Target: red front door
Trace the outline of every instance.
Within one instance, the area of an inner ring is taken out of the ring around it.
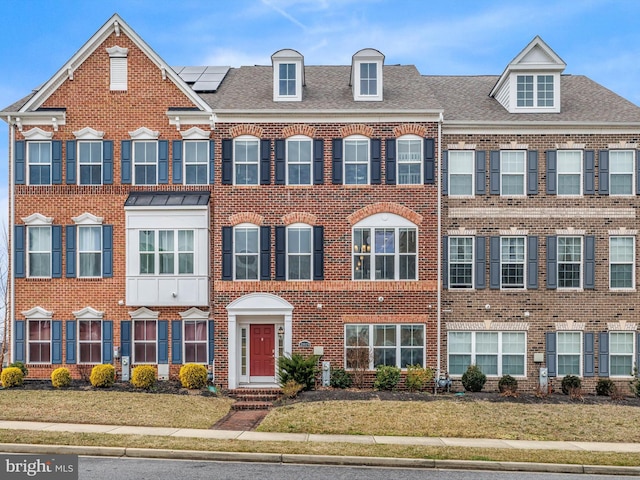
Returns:
[[[275,374],[275,348],[274,325],[250,325],[250,376],[268,376],[273,377]]]

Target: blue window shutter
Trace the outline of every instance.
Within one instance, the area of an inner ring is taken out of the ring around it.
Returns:
[[[108,278],[113,277],[113,225],[103,225],[102,229],[103,243],[103,252],[102,259],[103,263],[102,274],[103,277]]]
[[[65,227],[66,247],[66,278],[75,278],[76,276],[76,225],[68,225]]]
[[[76,141],[71,140],[66,142],[66,146],[65,150],[66,156],[66,184],[72,185],[76,183]]]
[[[320,185],[324,183],[324,139],[313,139],[313,185]]]
[[[158,184],[168,184],[169,179],[168,166],[169,161],[168,156],[168,140],[158,140]]]
[[[500,240],[500,236],[491,236],[490,239],[490,289],[499,289],[501,282],[501,274],[500,261],[501,257]]]
[[[52,142],[52,184],[62,184],[62,141],[57,140]]]
[[[128,321],[120,321],[120,328],[121,336],[120,340],[121,354],[123,356],[131,356],[131,331],[132,323],[129,319]]]
[[[538,236],[527,236],[527,289],[538,289]]]
[[[447,196],[448,192],[448,151],[443,151],[442,156],[442,194]]]
[[[131,184],[132,180],[132,173],[131,140],[123,140],[121,143],[121,184]]]
[[[260,226],[260,280],[271,280],[271,275],[270,267],[271,259],[271,228],[268,226]]]
[[[449,284],[448,255],[449,254],[448,247],[448,236],[442,236],[442,255],[443,259],[442,266],[442,276],[443,288],[448,288]]]
[[[554,377],[557,375],[556,364],[557,359],[556,356],[556,332],[546,332],[546,364],[548,371],[548,377]]]
[[[636,365],[638,372],[638,376],[640,376],[640,333],[636,333]]]
[[[222,227],[222,280],[233,280],[233,227]]]
[[[546,245],[547,255],[547,273],[546,271],[547,279],[547,289],[557,289],[557,236],[548,236]]]
[[[26,251],[25,247],[26,237],[26,227],[23,225],[14,225],[14,240],[13,238],[14,245],[14,276],[17,278],[24,278],[26,275]]]
[[[584,194],[595,194],[595,156],[593,150],[584,151]]]
[[[51,225],[52,247],[52,278],[62,278],[62,227],[59,225]]]
[[[280,185],[286,184],[286,141],[283,139],[276,139],[274,143],[275,153],[275,184]]]
[[[182,146],[183,142],[180,140],[172,140],[172,180],[173,184],[183,184],[182,172],[183,174],[182,161]]]
[[[475,194],[481,195],[486,193],[486,151],[476,151],[476,181]]]
[[[25,141],[21,140],[19,141],[15,141],[14,146],[14,180],[16,185],[23,185],[26,183],[25,174],[26,161],[25,156]]]
[[[286,279],[286,226],[275,226],[275,280],[281,281]]]
[[[396,139],[387,139],[385,148],[386,152],[385,167],[386,180],[386,184],[390,185],[394,185],[397,183],[396,176]]]
[[[424,184],[435,184],[435,138],[424,138]]]
[[[538,194],[538,151],[532,150],[528,151],[527,168],[527,195],[534,195]]]
[[[16,320],[14,324],[15,329],[13,333],[14,341],[14,356],[13,360],[16,361],[26,362],[25,353],[25,320]]]
[[[381,184],[381,139],[370,139],[371,159],[371,184]]]
[[[213,320],[208,320],[208,343],[209,341],[208,348],[208,362],[210,365],[213,364],[215,347],[215,342],[214,329],[215,329]]]
[[[209,184],[215,184],[215,141],[210,139],[209,144]]]
[[[500,188],[500,151],[490,151],[490,194],[498,195],[501,193]]]
[[[313,226],[313,249],[314,253],[313,262],[313,280],[324,280],[324,226]]]
[[[584,269],[584,289],[595,289],[595,236],[585,236],[585,246]]]
[[[52,364],[62,364],[62,321],[56,320],[51,322],[51,356]]]
[[[598,176],[599,184],[599,188],[598,193],[602,195],[609,195],[609,150],[600,150],[599,153],[599,172]]]
[[[222,162],[221,183],[225,185],[231,185],[233,182],[233,140],[229,139],[222,139]]]
[[[113,141],[109,140],[103,142],[103,184],[108,185],[113,184]]]
[[[65,330],[66,334],[66,364],[74,364],[77,362],[76,355],[76,321],[71,320],[66,322]]]
[[[164,320],[159,320],[158,323],[158,364],[168,364],[168,321]]]
[[[113,321],[108,320],[104,320],[102,323],[103,334],[102,343],[102,360],[104,364],[113,362]]]
[[[599,342],[598,346],[599,350],[598,363],[598,375],[601,377],[609,377],[609,334],[606,330],[605,332],[599,332]]]
[[[637,150],[636,153],[636,195],[640,194],[640,150]],[[639,366],[639,371],[640,369],[640,364]]]
[[[171,360],[171,364],[182,364],[182,321],[175,321],[175,320],[171,322],[171,353],[172,351]]]
[[[552,195],[557,194],[557,152],[554,150],[547,150],[546,153],[546,193]]]
[[[332,184],[343,184],[343,164],[342,157],[343,153],[342,148],[342,139],[332,139]]]
[[[482,289],[486,288],[486,238],[483,236],[477,236],[475,244],[475,289]]]
[[[260,185],[269,185],[271,182],[271,141],[268,139],[261,139],[260,142]]]
[[[584,368],[583,377],[591,377],[595,376],[595,369],[594,346],[594,332],[584,332]]]

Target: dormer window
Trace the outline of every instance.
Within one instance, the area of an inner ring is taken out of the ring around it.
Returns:
[[[352,65],[351,84],[355,101],[383,101],[383,71],[384,55],[378,51],[373,49],[362,49],[353,56]]]
[[[302,101],[302,88],[304,84],[304,78],[303,57],[299,52],[289,49],[285,49],[277,52],[272,55],[273,74],[273,97],[274,101]]]
[[[517,107],[554,107],[554,75],[517,75]]]

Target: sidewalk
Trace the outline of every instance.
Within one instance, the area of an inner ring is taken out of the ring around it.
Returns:
[[[140,435],[247,441],[304,442],[375,444],[391,444],[409,446],[470,447],[507,449],[557,450],[628,453],[640,453],[640,443],[609,443],[513,440],[361,435],[327,435],[313,434],[173,428],[107,425],[75,424],[0,420],[0,429],[131,435]],[[337,457],[302,455],[161,450],[115,447],[100,447],[0,444],[0,451],[27,453],[74,453],[82,455],[99,455],[204,460],[224,460],[293,463],[316,463],[354,465],[398,466],[420,468],[460,468],[513,471],[517,470],[574,473],[640,475],[640,467],[619,467],[522,463],[516,462],[491,462],[355,457]]]

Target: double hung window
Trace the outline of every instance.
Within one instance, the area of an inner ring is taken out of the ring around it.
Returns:
[[[27,141],[28,149],[28,162],[29,184],[32,185],[51,185],[52,181],[51,177],[52,161],[52,146],[51,142],[43,141]]]

